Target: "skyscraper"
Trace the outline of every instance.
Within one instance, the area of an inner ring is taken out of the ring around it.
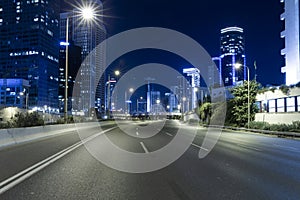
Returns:
[[[28,80],[30,85],[29,92],[29,107],[46,107],[58,108],[58,102],[57,98],[58,90],[59,34],[59,3],[55,0],[50,0],[44,1],[36,0],[32,1],[18,0],[11,1],[7,0],[1,0],[0,5],[0,77],[5,79],[16,78]]]
[[[83,63],[79,72],[81,76],[80,89],[80,99],[75,99],[76,103],[76,110],[80,110],[87,114],[91,108],[95,108],[95,103],[96,99],[100,99],[103,106],[105,102],[105,77],[102,77],[99,82],[96,81],[100,76],[103,72],[105,65],[105,49],[96,48],[101,42],[105,40],[106,36],[106,31],[104,26],[102,17],[103,7],[102,2],[98,0],[93,1],[89,0],[86,4],[96,8],[96,15],[93,16],[97,18],[91,21],[93,22],[83,22],[75,8],[72,12],[64,13],[60,14],[61,26],[61,35],[62,39],[65,39],[66,23],[67,16],[69,19],[69,40],[74,41],[74,44],[82,48],[81,53]]]
[[[80,47],[75,45],[73,41],[69,41],[70,44],[68,48],[69,51],[68,56],[68,67],[69,65],[68,74],[68,105],[68,111],[72,111],[72,103],[73,95],[79,98],[80,94],[80,93],[73,94],[73,91],[75,79],[82,62],[81,57],[81,49]],[[59,108],[61,113],[63,113],[64,109],[65,91],[65,68],[66,62],[65,64],[66,54],[66,47],[65,45],[61,45],[60,49],[59,60],[59,94],[58,98],[59,102]]]
[[[222,67],[221,64],[222,64],[221,60],[223,60],[219,57],[213,57],[212,59],[213,63],[210,63],[212,64],[208,66],[208,82],[206,83],[207,87],[212,88],[216,87],[220,87],[222,84],[222,75],[221,71]]]
[[[224,82],[224,86],[233,86],[237,84],[237,83],[246,79],[246,65],[245,48],[244,33],[242,28],[236,27],[228,27],[221,30],[221,66],[221,70],[222,78]],[[237,64],[243,67],[237,70],[236,66]]]
[[[281,38],[285,38],[285,48],[281,50],[281,54],[285,57],[285,66],[281,70],[282,73],[285,73],[285,81],[287,85],[297,84],[300,80],[300,33],[299,28],[300,24],[299,15],[299,0],[281,0],[282,3],[284,3],[284,8],[285,12],[281,14],[280,18],[285,21],[285,30],[281,32]]]

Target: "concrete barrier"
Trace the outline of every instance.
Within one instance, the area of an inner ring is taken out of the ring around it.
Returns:
[[[78,129],[83,129],[87,128],[98,127],[100,123],[96,122],[92,122],[88,123],[66,124],[55,125],[51,125],[34,127],[22,128],[18,128],[4,129],[0,130],[0,148],[13,145],[31,141],[39,139],[53,136],[61,134],[70,132],[71,131],[75,131]],[[109,124],[112,122],[105,123],[107,122],[103,122],[100,124],[105,125]]]
[[[12,145],[16,143],[13,137],[13,136],[8,133],[7,129],[4,129],[0,130],[0,147],[5,146]]]

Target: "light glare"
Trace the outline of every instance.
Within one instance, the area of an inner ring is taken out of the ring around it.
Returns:
[[[93,19],[94,15],[94,10],[90,7],[85,7],[87,8],[83,8],[81,11],[82,17],[87,20]]]

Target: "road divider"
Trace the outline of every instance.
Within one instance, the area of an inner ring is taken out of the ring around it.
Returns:
[[[78,131],[76,130],[81,129],[91,128],[99,126],[99,122],[90,122],[88,123],[64,124],[56,125],[50,125],[34,127],[18,128],[4,129],[0,130],[0,148],[1,148],[14,145],[23,143],[35,140],[49,137],[74,131]],[[108,124],[106,123],[104,122],[104,124]],[[110,123],[112,122],[107,122]]]

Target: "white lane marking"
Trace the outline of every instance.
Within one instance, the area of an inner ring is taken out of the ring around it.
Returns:
[[[209,151],[209,150],[196,144],[192,143],[191,145],[200,149],[207,151]]]
[[[258,151],[262,152],[260,151],[263,151],[257,148],[248,146],[242,144],[238,144],[236,145],[247,149]]]
[[[165,134],[171,137],[173,137],[173,135],[167,132],[165,132]]]
[[[96,134],[84,139],[85,140],[80,141],[53,155],[43,160],[24,170],[1,182],[0,185],[0,195],[7,191],[28,178],[46,167],[69,153],[73,151],[87,142],[99,136],[116,128],[118,127],[113,127],[109,129],[108,129]]]
[[[140,142],[140,143],[142,147],[145,152],[145,153],[149,153],[149,152],[144,143],[142,142]]]
[[[138,130],[137,132],[136,130],[136,135],[139,136]]]

